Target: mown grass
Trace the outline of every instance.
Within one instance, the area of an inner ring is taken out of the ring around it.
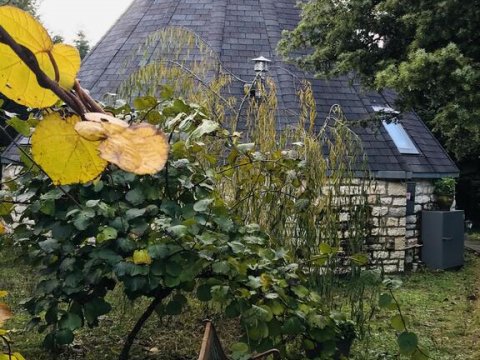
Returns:
[[[480,360],[480,304],[477,298],[480,293],[480,257],[468,253],[465,267],[459,270],[435,272],[423,271],[402,277],[405,285],[395,293],[402,306],[402,311],[409,320],[409,328],[418,334],[421,342],[429,349],[431,358],[437,360]],[[83,329],[78,333],[74,345],[59,354],[51,354],[41,347],[43,335],[24,329],[30,317],[22,310],[21,301],[30,295],[38,278],[34,270],[19,260],[16,253],[7,248],[0,251],[0,288],[10,292],[7,301],[15,310],[15,318],[6,324],[12,330],[13,348],[22,352],[27,360],[52,360],[99,359],[112,360],[117,358],[127,334],[148,303],[145,299],[132,303],[122,296],[121,289],[114,290],[108,298],[115,309],[101,321],[100,327],[92,329]],[[219,311],[198,303],[190,303],[188,308],[181,316],[160,318],[153,316],[146,324],[132,350],[131,360],[146,359],[197,359],[203,333],[203,319],[213,317],[225,347],[239,340],[240,332],[237,321],[227,320],[218,315]],[[382,311],[372,319],[368,336],[354,344],[352,359],[365,360],[398,359],[394,329],[390,329],[388,312]]]

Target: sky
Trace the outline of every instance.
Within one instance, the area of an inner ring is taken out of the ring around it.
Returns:
[[[51,36],[60,35],[64,37],[66,43],[71,43],[79,30],[83,30],[92,47],[99,40],[114,23],[132,2],[132,0],[39,0],[39,14],[42,22],[49,32]]]

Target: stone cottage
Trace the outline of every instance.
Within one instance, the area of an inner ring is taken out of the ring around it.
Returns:
[[[95,97],[100,98],[106,93],[115,91],[139,63],[132,63],[125,69],[125,60],[150,33],[169,26],[178,26],[188,28],[205,40],[217,55],[222,65],[237,77],[247,79],[252,77],[253,69],[252,59],[263,56],[271,60],[269,75],[276,83],[279,109],[278,126],[282,127],[289,122],[289,117],[280,115],[298,106],[296,90],[292,83],[292,77],[305,78],[311,82],[317,106],[319,124],[323,122],[333,104],[339,104],[348,120],[355,121],[368,118],[379,112],[397,114],[400,121],[391,123],[384,122],[377,131],[367,128],[355,128],[363,143],[363,147],[368,157],[368,165],[376,183],[371,192],[372,212],[377,239],[370,247],[374,263],[382,263],[386,272],[403,271],[417,259],[420,244],[419,229],[419,211],[432,207],[433,195],[432,180],[448,176],[458,176],[458,168],[421,120],[414,112],[398,114],[393,110],[395,95],[392,91],[376,92],[366,91],[357,83],[346,77],[324,80],[317,79],[288,64],[283,63],[276,51],[276,45],[280,39],[282,30],[294,28],[299,19],[299,11],[296,7],[297,0],[133,0],[131,5],[95,47],[84,61],[79,77],[83,86]],[[241,81],[230,84],[231,94],[241,98],[244,93],[244,85]]]

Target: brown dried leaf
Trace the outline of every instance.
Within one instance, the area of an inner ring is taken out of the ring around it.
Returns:
[[[168,142],[163,132],[157,129],[155,126],[148,124],[129,125],[125,122],[110,115],[99,113],[87,113],[85,116],[86,122],[78,123],[75,128],[79,134],[89,140],[104,139],[99,146],[100,157],[118,166],[122,169],[126,171],[141,175],[150,174],[154,174],[163,169],[167,160],[169,147]]]
[[[0,327],[2,326],[5,321],[11,318],[13,314],[12,313],[7,305],[3,303],[0,303]]]
[[[162,170],[166,163],[168,156],[169,145],[167,140],[162,131],[157,130],[154,126],[147,124],[139,124],[130,127],[107,137],[107,139],[100,144],[99,148],[101,157],[106,160],[117,165],[122,169],[139,175],[150,174],[154,174]]]

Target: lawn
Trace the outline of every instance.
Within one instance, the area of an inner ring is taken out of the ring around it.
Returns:
[[[467,254],[465,267],[459,270],[438,272],[422,271],[402,277],[405,285],[395,293],[402,305],[402,311],[410,321],[410,328],[418,334],[421,342],[429,349],[431,358],[437,360],[480,360],[480,307],[478,298],[480,291],[480,257],[471,254]],[[213,318],[217,325],[220,335],[226,346],[237,341],[239,334],[238,325],[233,321],[228,321],[217,315],[219,311],[198,303],[191,303],[187,311],[180,316],[159,318],[154,316],[149,320],[133,349],[131,359],[195,359],[200,347],[203,329],[202,319]],[[58,355],[57,359],[96,359],[114,360],[118,354],[124,338],[145,305],[145,301],[133,304],[123,297],[120,289],[111,294],[109,300],[114,306],[114,311],[103,319],[99,328],[82,330],[78,335],[73,346]],[[33,330],[26,330],[28,315],[21,310],[21,301],[29,295],[35,285],[36,277],[33,270],[15,258],[16,254],[4,249],[0,254],[0,289],[8,290],[10,294],[6,301],[15,309],[15,318],[6,324],[12,330],[13,348],[23,353],[26,359],[45,360],[55,357],[41,348],[42,335]],[[384,311],[374,316],[368,337],[355,343],[352,360],[397,359],[394,332],[388,324],[389,314]]]

